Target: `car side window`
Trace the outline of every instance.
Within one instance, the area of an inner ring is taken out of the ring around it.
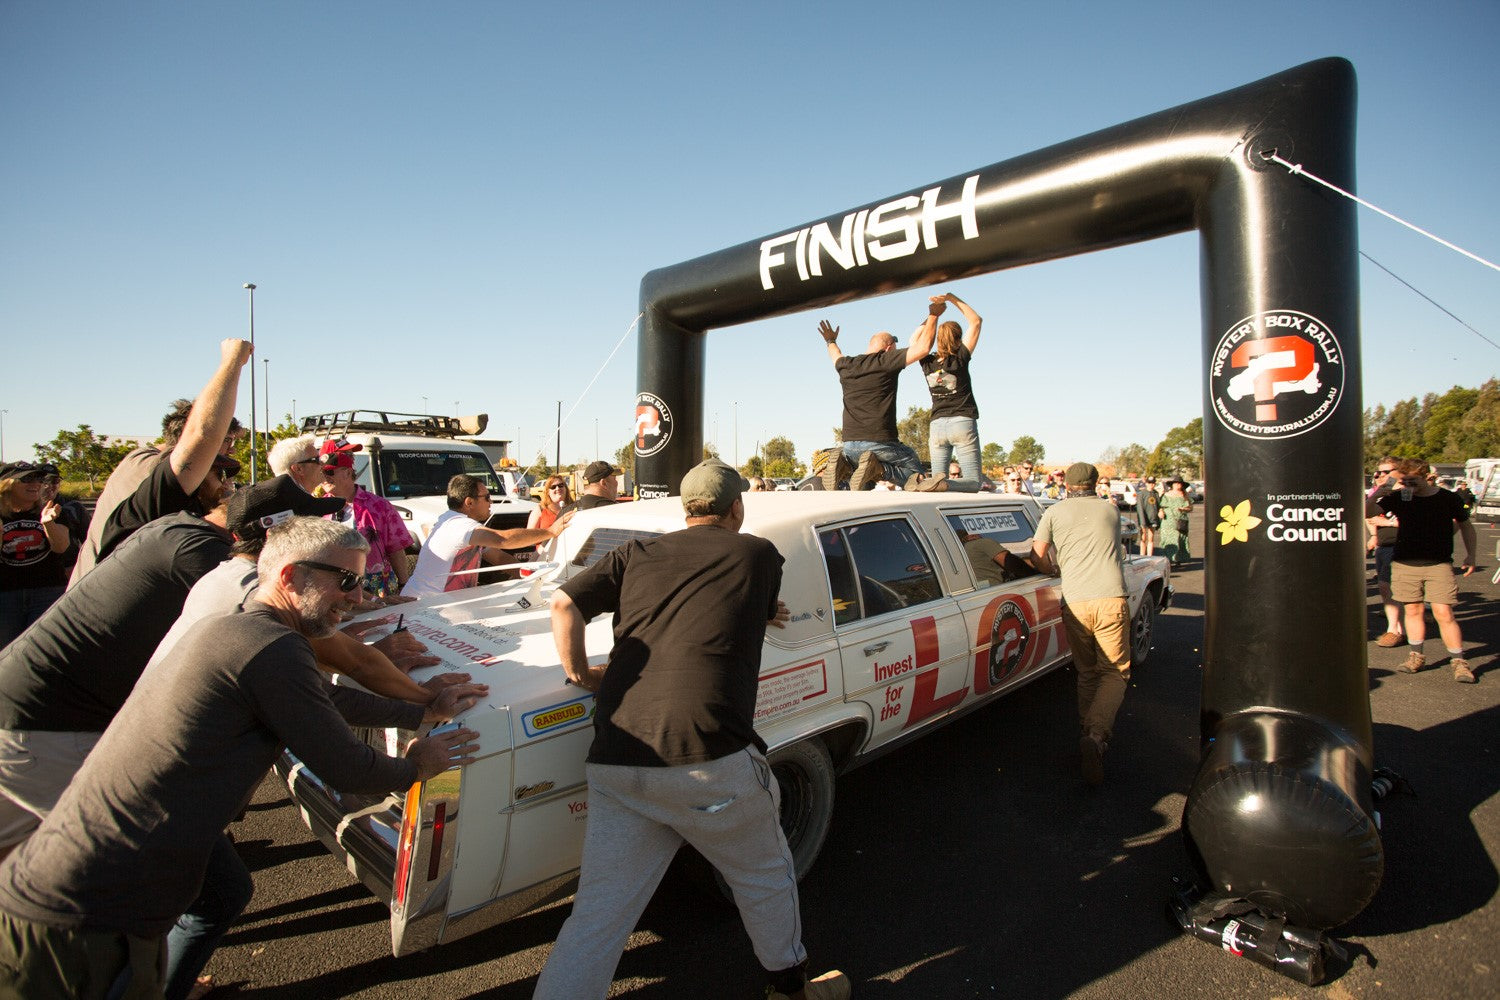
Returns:
[[[947,521],[961,544],[973,571],[977,588],[984,588],[1038,574],[1030,561],[1034,528],[1029,519],[1019,511],[991,511],[954,514],[948,516]]]
[[[834,601],[835,623],[839,625],[919,605],[940,598],[942,593],[928,555],[911,525],[904,519],[887,519],[822,532],[820,536]]]

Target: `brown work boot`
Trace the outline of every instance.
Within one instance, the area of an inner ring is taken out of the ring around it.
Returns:
[[[883,478],[885,473],[883,464],[873,451],[866,451],[861,456],[849,480],[849,490],[854,491],[860,491],[874,488],[875,484]]]
[[[1096,787],[1104,782],[1104,769],[1103,760],[1107,746],[1104,741],[1095,736],[1085,734],[1080,741],[1081,765],[1082,775],[1086,783]]]
[[[1455,658],[1451,661],[1454,668],[1454,678],[1456,682],[1473,684],[1477,682],[1477,678],[1470,666],[1468,662],[1465,658]]]
[[[1404,636],[1398,633],[1387,631],[1376,639],[1376,644],[1381,647],[1386,648],[1393,648],[1402,645],[1405,641]]]
[[[909,478],[902,489],[908,491],[942,492],[948,490],[947,478],[943,475],[925,476],[919,472]]]
[[[1409,652],[1405,661],[1401,664],[1399,669],[1404,672],[1411,673],[1417,673],[1426,667],[1425,655],[1414,649]]]
[[[837,447],[814,452],[814,471],[821,476],[824,490],[830,491],[839,489],[841,483],[847,479],[853,467],[845,456],[841,447]]]
[[[848,1000],[852,992],[851,986],[845,974],[837,970],[832,970],[812,980],[808,981],[802,991],[789,995],[768,989],[766,994],[767,1000],[798,1000],[803,997],[807,1000]]]

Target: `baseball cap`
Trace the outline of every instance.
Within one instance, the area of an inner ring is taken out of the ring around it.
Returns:
[[[0,464],[0,479],[12,479],[24,482],[31,482],[38,481],[43,478],[45,474],[42,468],[30,462],[21,461]]]
[[[290,476],[283,474],[257,483],[237,491],[228,502],[227,527],[240,540],[263,540],[270,528],[294,516],[320,516],[336,513],[344,508],[345,500],[336,497],[318,498],[302,490]]]
[[[695,500],[707,502],[711,513],[717,515],[727,514],[735,501],[739,499],[744,488],[744,481],[738,472],[730,466],[717,459],[708,459],[691,469],[683,478],[680,489],[683,505]]]
[[[1097,483],[1099,476],[1098,470],[1090,463],[1077,462],[1069,466],[1065,473],[1065,485],[1070,486],[1091,486]]]
[[[329,439],[323,442],[319,450],[319,465],[324,468],[352,468],[354,463],[353,454],[363,450],[363,445],[340,440]]]
[[[616,474],[621,471],[606,461],[594,461],[585,468],[583,476],[585,484],[594,484]]]

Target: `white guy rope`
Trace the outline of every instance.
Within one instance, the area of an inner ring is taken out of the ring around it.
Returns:
[[[1303,176],[1360,204],[1446,247],[1494,270],[1500,273],[1500,266],[1429,232],[1305,170],[1301,164],[1293,164],[1281,157],[1276,151],[1272,150],[1261,154],[1262,158],[1270,162],[1274,162],[1288,169],[1291,174]]]
[[[1360,255],[1436,307],[1493,347],[1500,349],[1500,346],[1445,307],[1365,252],[1361,249]]]
[[[560,436],[561,429],[566,426],[568,421],[610,363],[615,355],[628,338],[644,314],[643,312],[637,314],[605,361],[599,368],[552,435],[544,441],[542,452]],[[528,474],[537,467],[537,463],[533,463],[525,470]]]

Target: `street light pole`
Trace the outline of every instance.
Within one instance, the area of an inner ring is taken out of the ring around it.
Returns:
[[[254,292],[257,286],[253,283],[244,283],[242,287],[249,292],[249,339],[252,349],[250,368],[251,387],[250,398],[250,480],[253,485],[257,480],[257,465],[256,384],[253,360],[255,339],[254,324]]]
[[[4,462],[4,414],[8,413],[8,409],[0,409],[0,462]]]
[[[556,452],[555,459],[555,466],[560,469],[561,468],[560,455],[561,406],[563,402],[559,400],[557,404]]]
[[[267,433],[268,439],[274,428],[274,419],[271,410],[271,396],[269,386],[269,358],[263,359],[265,382],[264,396],[265,404],[264,411],[267,427]]]

